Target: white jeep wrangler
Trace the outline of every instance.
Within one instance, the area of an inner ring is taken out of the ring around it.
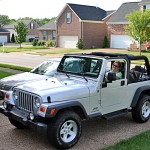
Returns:
[[[135,121],[141,123],[148,121],[150,117],[150,70],[148,58],[144,56],[136,56],[124,54],[114,54],[108,53],[95,52],[87,54],[66,54],[62,59],[57,70],[58,73],[53,77],[49,77],[36,81],[25,83],[13,88],[13,105],[9,100],[9,96],[5,97],[3,104],[0,108],[0,112],[6,115],[15,127],[23,129],[27,127],[30,127],[42,133],[47,133],[48,138],[53,145],[58,148],[65,149],[71,148],[73,146],[77,143],[81,135],[82,129],[82,120],[89,119],[96,117],[101,117],[107,119],[118,117],[125,115],[130,111],[132,111],[132,116]],[[117,80],[114,73],[110,72],[106,81],[106,71],[111,70],[113,61],[121,61],[120,71],[122,72],[122,78]],[[131,62],[137,60],[144,61],[144,67],[136,66],[131,69]]]

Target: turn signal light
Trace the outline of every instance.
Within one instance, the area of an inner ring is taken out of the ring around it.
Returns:
[[[40,107],[40,111],[44,113],[46,109],[44,108],[46,107]]]
[[[50,110],[50,115],[53,115],[54,114],[56,109],[54,108]]]
[[[9,99],[10,97],[10,95],[6,93],[5,95],[5,99]]]

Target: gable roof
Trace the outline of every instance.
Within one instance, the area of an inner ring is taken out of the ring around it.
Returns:
[[[89,21],[103,21],[103,19],[107,17],[107,16],[111,14],[109,13],[113,11],[106,11],[96,6],[92,6],[84,5],[77,4],[67,3],[63,10],[60,13],[57,18],[57,21],[62,14],[66,8],[67,7],[68,7],[77,15],[80,20]]]
[[[113,24],[118,23],[126,23],[129,21],[126,19],[126,15],[134,11],[135,10],[136,10],[140,9],[139,2],[131,2],[127,3],[123,3],[118,9],[111,17],[107,22],[108,24],[115,23]]]
[[[17,25],[17,22],[13,22],[12,24],[4,25],[3,28],[8,29],[14,29],[14,26]],[[26,25],[30,24],[31,21],[33,21],[37,24],[34,20],[22,20],[25,25],[28,26]],[[38,26],[39,26],[39,25],[38,24]]]
[[[45,24],[39,28],[37,29],[40,30],[56,30],[56,22],[49,21],[49,22]]]
[[[68,5],[78,16],[81,20],[87,20],[100,21],[104,18],[105,18],[107,14],[106,11],[98,7],[94,6],[90,6],[84,5],[74,4],[68,3]]]

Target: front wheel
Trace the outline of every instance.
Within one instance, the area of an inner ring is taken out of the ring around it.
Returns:
[[[141,96],[137,104],[132,110],[132,116],[135,121],[139,123],[143,123],[149,120],[150,116],[150,96],[146,95],[141,95]]]
[[[49,123],[48,128],[48,137],[52,145],[53,145],[58,148],[62,149],[66,149],[70,148],[75,145],[78,141],[81,135],[82,129],[81,120],[79,116],[75,113],[71,111],[67,111],[60,114],[60,115],[56,117],[53,121]]]

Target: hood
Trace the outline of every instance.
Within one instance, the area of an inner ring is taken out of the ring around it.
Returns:
[[[0,89],[6,90],[10,90],[12,87],[23,84],[27,82],[32,82],[30,81],[38,80],[43,78],[47,78],[47,76],[36,74],[28,72],[24,72],[26,73],[19,73],[21,74],[14,75],[4,78],[0,80]]]
[[[37,81],[32,82],[21,85],[16,88],[18,88],[22,90],[30,92],[41,96],[43,100],[43,101],[47,101],[47,97],[50,96],[52,102],[54,101],[58,101],[74,99],[79,99],[84,97],[89,97],[89,93],[88,82],[86,82],[83,78],[82,80],[76,79],[71,79],[66,77],[56,78],[52,77],[50,78],[44,79]]]

